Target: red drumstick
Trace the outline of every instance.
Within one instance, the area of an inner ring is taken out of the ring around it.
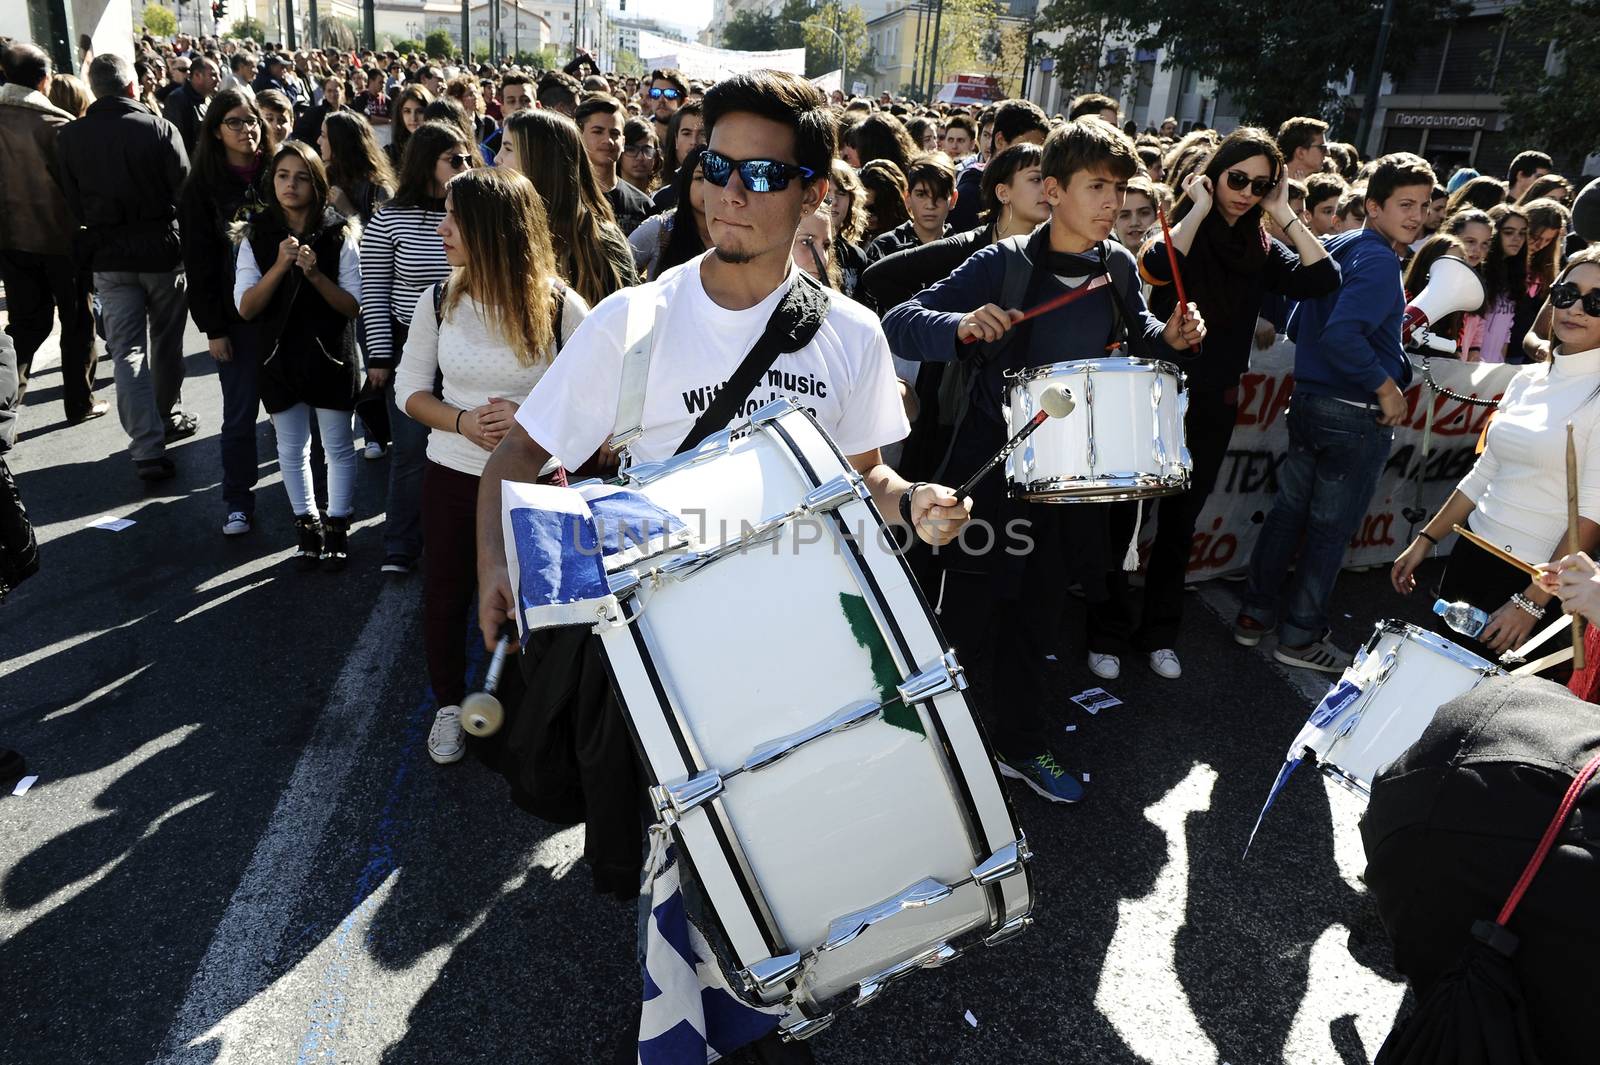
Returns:
[[[1093,291],[1110,283],[1109,277],[1103,274],[1092,279],[1078,288],[1051,298],[1023,313],[1019,319],[1013,323],[1013,327],[1022,322],[1057,309],[1071,303]],[[978,335],[967,335],[961,342],[969,344],[979,340]]]
[[[1177,300],[1181,315],[1186,315],[1188,304],[1167,218],[1163,209],[1158,203],[1157,212],[1163,235],[1164,244],[1176,292]],[[1190,344],[1190,351],[1198,353],[1198,345]]]

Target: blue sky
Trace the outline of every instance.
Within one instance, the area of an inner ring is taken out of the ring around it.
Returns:
[[[608,5],[609,12],[612,16],[626,18],[632,17],[653,18],[666,22],[692,27],[696,30],[701,29],[711,21],[712,16],[713,0],[628,0],[628,8],[625,12],[620,10],[615,0],[609,0]]]

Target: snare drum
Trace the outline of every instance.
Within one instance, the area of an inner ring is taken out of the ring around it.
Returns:
[[[1373,635],[1294,740],[1287,757],[1297,759],[1309,751],[1324,773],[1365,799],[1377,774],[1419,739],[1441,705],[1475,688],[1482,680],[1505,673],[1499,667],[1432,632],[1394,620],[1377,624]]]
[[[999,943],[1026,928],[1033,901],[1025,845],[967,701],[961,665],[949,651],[856,474],[810,416],[783,400],[680,457],[628,470],[626,484],[689,525],[691,540],[633,559],[607,576],[618,604],[597,630],[649,777],[653,806],[693,868],[732,964],[751,1001],[787,1006],[784,1033],[803,1038],[827,1024],[837,1009],[865,1003],[898,976],[946,963],[975,942]]]
[[[1077,407],[1068,417],[1047,419],[1007,461],[1006,472],[1014,497],[1047,503],[1102,502],[1150,498],[1186,490],[1193,466],[1185,441],[1184,418],[1188,403],[1182,373],[1171,363],[1134,358],[1118,357],[1058,363],[1026,371],[1013,378],[1007,389],[1007,437],[1020,431],[1039,409],[1039,395],[1052,384],[1061,384],[1070,390]]]

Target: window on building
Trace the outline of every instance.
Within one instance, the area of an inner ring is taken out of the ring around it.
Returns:
[[[1156,61],[1152,59],[1139,62],[1138,67],[1134,104],[1135,108],[1148,107],[1152,98],[1154,76],[1156,69]]]
[[[1393,80],[1394,93],[1402,95],[1432,95],[1436,90],[1441,65],[1444,59],[1448,34],[1445,23],[1439,23],[1437,27],[1438,33],[1418,48],[1414,56],[1403,72]]]
[[[1439,81],[1438,92],[1442,94],[1471,94],[1489,92],[1504,19],[1497,16],[1488,18],[1469,18],[1456,23],[1451,31]]]

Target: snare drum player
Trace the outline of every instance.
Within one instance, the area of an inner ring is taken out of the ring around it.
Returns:
[[[1041,169],[1052,213],[1046,226],[980,250],[939,283],[890,311],[883,324],[897,355],[922,362],[956,362],[968,385],[941,478],[959,484],[1002,446],[1007,436],[1002,410],[1006,373],[1061,362],[1116,354],[1168,359],[1185,355],[1205,337],[1205,326],[1193,305],[1177,308],[1165,325],[1147,311],[1132,253],[1109,238],[1128,184],[1139,166],[1133,146],[1118,130],[1091,116],[1053,130],[1043,146]],[[1120,583],[1107,577],[1120,563],[1132,529],[1112,520],[1118,505],[1053,506],[1008,500],[1002,475],[997,469],[974,489],[975,507],[988,523],[987,536],[966,535],[944,558],[944,574],[933,594],[940,599],[943,623],[966,667],[980,682],[977,698],[1006,775],[1019,778],[1051,802],[1072,802],[1082,797],[1082,784],[1062,770],[1048,742],[1043,713],[1043,662],[1055,648],[1067,585],[1075,575],[1088,597],[1088,646],[1091,661],[1121,653],[1133,628]],[[1019,326],[1022,310],[1108,275],[1110,285]]]
[[[902,439],[909,431],[886,339],[874,316],[861,305],[822,288],[797,269],[791,255],[801,218],[818,210],[827,195],[837,127],[821,90],[793,74],[763,71],[721,80],[704,98],[704,119],[709,142],[702,159],[711,250],[641,286],[621,290],[596,305],[524,402],[482,474],[478,512],[479,619],[488,644],[516,614],[501,528],[501,482],[535,482],[549,456],[575,469],[598,451],[611,433],[620,404],[627,318],[632,301],[660,304],[638,436],[627,448],[640,464],[669,458],[716,402],[754,348],[780,352],[744,396],[735,396],[721,427],[782,395],[810,411],[864,479],[885,518],[906,517],[927,543],[946,544],[968,519],[971,504],[941,485],[908,483],[882,461],[879,448]],[[578,751],[586,828],[585,856],[594,871],[597,890],[636,894],[643,840],[631,751],[613,699],[575,725],[577,746],[620,742],[622,753],[600,768],[589,750]],[[760,1061],[790,1060],[768,1055],[766,1040],[756,1044]],[[790,1044],[795,1061],[811,1059],[801,1044]]]

